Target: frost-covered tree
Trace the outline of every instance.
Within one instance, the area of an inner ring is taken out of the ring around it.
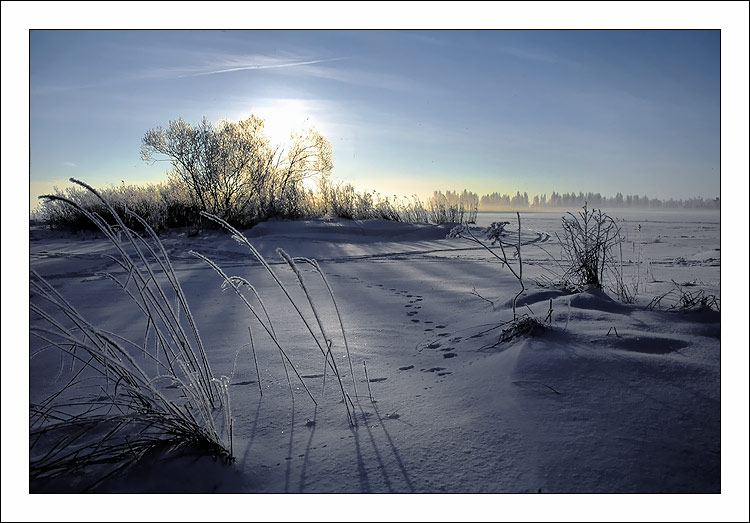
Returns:
[[[223,119],[212,125],[205,117],[195,127],[181,118],[169,121],[166,128],[159,126],[147,131],[142,139],[141,158],[146,162],[167,161],[171,164],[170,179],[188,191],[197,206],[232,223],[255,222],[276,214],[295,215],[299,213],[305,193],[301,184],[302,180],[316,175],[327,176],[333,167],[330,143],[313,128],[301,133],[292,135],[291,143],[287,149],[271,145],[264,133],[264,120],[255,116],[235,122]]]

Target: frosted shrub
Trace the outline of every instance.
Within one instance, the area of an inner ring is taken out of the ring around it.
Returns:
[[[316,176],[326,177],[332,169],[331,144],[313,128],[292,135],[290,145],[286,148],[272,145],[264,134],[264,120],[251,114],[249,118],[235,122],[227,120],[211,123],[204,117],[199,124],[193,125],[180,118],[168,122],[166,128],[156,127],[147,131],[141,141],[141,158],[145,161],[167,160],[171,163],[170,181],[188,193],[192,206],[220,217],[233,225],[250,226],[272,217],[298,218],[304,215],[309,207],[308,195],[303,186],[302,181]]]
[[[192,205],[188,194],[170,182],[164,184],[136,185],[124,185],[106,188],[97,191],[120,216],[124,223],[135,230],[143,230],[143,226],[126,211],[131,211],[137,214],[157,231],[175,227],[184,227],[195,223],[198,215],[198,209]],[[86,189],[79,187],[69,187],[63,192],[56,188],[53,197],[44,200],[37,214],[38,218],[52,228],[75,230],[98,230],[97,226],[83,214],[66,202],[71,202],[90,213],[106,216],[109,212],[101,200]]]
[[[281,170],[252,186],[248,185],[224,202],[223,212],[217,216],[228,216],[227,222],[236,227],[251,227],[270,218],[293,219],[327,217],[362,220],[379,219],[408,223],[474,223],[477,211],[477,198],[473,193],[437,192],[428,200],[427,206],[417,197],[384,196],[376,192],[359,192],[349,183],[333,184],[326,175],[320,178],[316,192],[301,185],[303,175]],[[166,183],[144,185],[123,185],[105,188],[98,191],[121,216],[126,225],[136,230],[143,230],[141,224],[130,216],[129,211],[137,213],[158,232],[178,227],[192,227],[209,224],[200,215],[202,204],[189,186],[172,176]],[[107,211],[101,201],[84,188],[72,187],[63,192],[56,189],[55,198],[44,201],[35,218],[53,228],[73,230],[97,229],[93,223],[62,200],[72,201],[88,212],[106,215]],[[249,197],[244,191],[249,191],[253,194]]]
[[[478,211],[479,197],[475,194],[465,190],[460,194],[456,192],[448,191],[444,194],[439,191],[435,191],[428,202],[429,210],[429,221],[436,224],[451,223],[475,223]]]
[[[622,281],[622,259],[621,246],[623,241],[619,227],[611,217],[600,210],[589,210],[586,204],[577,215],[569,212],[562,218],[562,236],[555,234],[562,247],[564,264],[568,265],[562,281],[576,288],[591,284],[599,288],[604,287],[605,275],[611,280],[610,287],[623,301],[631,301],[632,297]],[[620,257],[619,266],[614,254],[615,249],[619,249]]]
[[[460,214],[457,206],[450,214],[429,212],[418,197],[406,198],[383,196],[375,191],[369,192],[357,192],[351,184],[343,184],[333,185],[329,179],[323,179],[319,185],[317,195],[311,194],[311,198],[317,199],[318,203],[314,208],[317,216],[328,216],[338,218],[363,220],[370,219],[380,219],[408,223],[431,223],[435,224],[446,223],[447,216],[458,217]]]

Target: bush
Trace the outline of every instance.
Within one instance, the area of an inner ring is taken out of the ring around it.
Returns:
[[[168,182],[163,184],[137,185],[124,185],[106,188],[96,191],[103,197],[100,199],[87,189],[79,187],[69,187],[64,192],[55,187],[54,198],[39,197],[44,200],[36,215],[37,219],[45,223],[51,228],[73,230],[97,230],[98,226],[70,203],[87,212],[102,217],[110,214],[104,201],[119,214],[125,225],[134,230],[143,231],[143,225],[127,211],[132,211],[158,231],[197,224],[200,209],[193,205],[187,193],[174,183]]]
[[[376,192],[358,192],[352,184],[343,183],[335,185],[325,176],[316,192],[296,184],[288,185],[283,194],[275,198],[272,205],[264,194],[257,205],[245,207],[244,214],[234,213],[234,219],[226,222],[238,227],[249,227],[273,217],[292,219],[328,217],[360,220],[379,219],[409,223],[458,223],[476,219],[476,209],[467,209],[459,201],[446,205],[448,199],[437,191],[426,207],[416,195],[411,198],[385,197]],[[213,224],[200,216],[201,209],[185,186],[171,179],[164,183],[144,185],[123,185],[101,189],[97,192],[118,212],[126,225],[134,230],[143,231],[143,226],[126,211],[134,211],[158,232],[179,227],[195,227]],[[54,198],[45,198],[34,218],[52,228],[70,230],[97,230],[96,225],[63,200],[68,200],[90,213],[105,217],[108,213],[104,203],[87,190],[79,187],[69,187],[64,192],[55,188]]]
[[[438,225],[445,223],[472,223],[476,220],[477,208],[475,194],[464,191],[462,195],[449,191],[445,194],[435,190],[426,207],[416,195],[411,198],[385,197],[376,192],[357,192],[351,183],[333,185],[328,177],[321,179],[317,194],[310,194],[310,198],[317,203],[310,206],[312,216],[327,216],[337,218],[365,220],[370,219],[380,219],[408,223],[429,223]]]
[[[627,298],[626,289],[622,282],[621,271],[617,264],[613,255],[613,250],[621,247],[622,239],[619,227],[611,217],[600,210],[589,210],[586,203],[577,215],[569,212],[562,218],[563,237],[556,233],[556,236],[562,247],[563,253],[563,260],[567,265],[567,269],[562,279],[565,284],[579,289],[586,285],[592,284],[599,288],[603,287],[606,273],[612,280],[612,287],[619,296]]]
[[[429,207],[429,219],[431,223],[439,224],[448,223],[475,223],[477,215],[479,199],[476,194],[464,190],[461,194],[454,192],[448,191],[444,194],[439,191],[435,191],[428,203]]]

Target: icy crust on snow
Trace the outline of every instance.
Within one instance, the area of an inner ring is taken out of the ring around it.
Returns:
[[[600,493],[721,492],[720,312],[709,311],[646,310],[646,304],[677,281],[719,296],[719,266],[703,257],[685,265],[678,260],[718,250],[718,222],[698,217],[681,214],[677,221],[643,222],[636,247],[637,222],[621,221],[629,235],[629,252],[641,255],[639,288],[635,304],[623,304],[593,287],[576,294],[533,283],[556,266],[549,256],[560,251],[554,236],[560,216],[521,216],[525,291],[518,299],[518,314],[536,317],[545,327],[503,343],[497,343],[512,316],[510,303],[519,290],[518,281],[484,250],[465,240],[445,239],[446,228],[385,222],[326,221],[268,222],[246,231],[251,242],[266,256],[294,297],[304,303],[292,273],[280,260],[274,249],[319,260],[338,302],[351,351],[352,377],[334,312],[321,281],[303,270],[309,292],[320,299],[318,312],[330,327],[333,354],[348,390],[356,383],[355,426],[351,428],[329,372],[323,394],[324,361],[266,271],[232,237],[214,229],[190,237],[187,230],[169,233],[162,238],[178,273],[216,375],[230,375],[236,463],[227,465],[194,456],[152,456],[98,487],[99,492],[225,492],[278,493],[383,492]],[[94,274],[113,267],[102,255],[110,249],[101,238],[32,230],[30,263],[88,318],[119,334],[142,340],[144,328],[138,313],[109,281]],[[262,398],[247,338],[248,312],[235,296],[223,291],[217,273],[186,252],[191,249],[206,254],[232,274],[244,276],[258,289],[302,378],[320,403],[315,407],[296,378],[291,392],[277,350],[263,337],[255,340],[263,394]],[[54,391],[61,360],[49,351],[32,360],[30,380],[32,402]],[[38,486],[39,491],[75,491],[87,483],[81,477]],[[636,264],[625,265],[629,283],[638,275]]]

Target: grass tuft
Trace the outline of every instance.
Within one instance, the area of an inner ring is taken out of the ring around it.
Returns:
[[[46,280],[32,268],[30,284],[30,312],[36,319],[30,329],[30,335],[44,344],[31,355],[31,364],[46,351],[55,350],[70,361],[70,378],[50,396],[30,406],[30,478],[36,482],[109,464],[119,472],[151,450],[158,448],[195,448],[214,456],[232,461],[232,417],[226,376],[214,376],[187,300],[164,247],[153,229],[135,212],[124,210],[132,223],[138,223],[145,234],[141,235],[125,223],[122,216],[95,190],[83,182],[70,179],[96,197],[114,222],[110,223],[102,214],[89,212],[73,201],[57,195],[48,195],[44,197],[68,205],[91,221],[111,243],[115,254],[105,255],[116,264],[116,271],[103,273],[142,315],[144,326],[144,338],[137,342],[106,330],[87,319]]]

